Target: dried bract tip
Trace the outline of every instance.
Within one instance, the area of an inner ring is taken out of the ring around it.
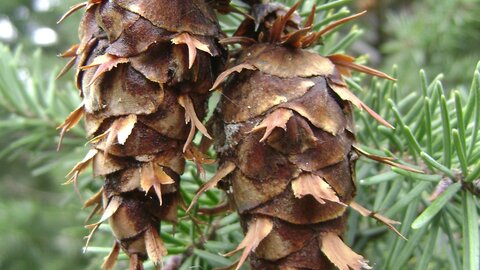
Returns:
[[[115,241],[114,245],[112,248],[112,249],[108,255],[105,259],[101,267],[102,269],[103,270],[111,270],[114,268],[115,264],[120,252],[120,245]]]
[[[248,231],[245,237],[236,249],[224,255],[225,256],[230,256],[243,249],[243,251],[235,270],[239,270],[247,258],[249,254],[257,248],[261,241],[269,235],[273,228],[273,224],[271,220],[267,218],[257,218],[249,224]]]
[[[371,217],[384,224],[385,225],[403,239],[408,240],[392,225],[396,225],[401,224],[400,222],[393,220],[392,220],[382,215],[369,210],[359,204],[355,202],[350,202],[350,207],[359,213],[363,216],[367,217]]]
[[[334,54],[336,55],[332,55],[328,56],[328,60],[329,58],[337,67],[342,73],[344,75],[350,76],[349,75],[349,70],[353,70],[357,71],[382,78],[387,79],[392,81],[396,81],[396,79],[384,73],[366,66],[354,63],[355,58],[352,57],[347,55],[341,54]]]
[[[322,251],[327,257],[338,269],[343,270],[347,270],[354,269],[352,270],[373,269],[368,264],[368,262],[360,255],[356,253],[347,246],[336,233],[321,233],[319,237],[319,244]]]
[[[363,11],[363,12],[358,13],[344,18],[336,21],[328,25],[324,28],[322,30],[318,31],[319,36],[322,36],[330,32],[337,27],[348,22],[366,14],[367,11]]]
[[[236,166],[234,163],[230,162],[225,162],[225,163],[221,165],[218,169],[216,173],[208,182],[201,186],[199,190],[197,192],[192,200],[190,205],[186,211],[188,213],[191,209],[196,203],[201,195],[206,191],[214,187],[224,178],[228,175],[235,170]]]

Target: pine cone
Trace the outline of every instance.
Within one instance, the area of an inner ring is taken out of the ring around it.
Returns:
[[[240,267],[250,253],[251,269],[331,269],[335,266],[341,269],[359,269],[369,267],[365,259],[351,250],[340,238],[346,228],[346,210],[349,205],[358,209],[353,200],[355,194],[354,167],[357,156],[354,146],[355,141],[352,105],[365,109],[374,115],[379,121],[389,125],[351,93],[339,72],[346,74],[353,69],[390,78],[384,74],[353,63],[353,58],[343,55],[324,57],[305,49],[319,41],[322,35],[332,28],[310,33],[311,19],[303,28],[294,13],[296,6],[289,10],[276,4],[264,4],[252,6],[252,19],[247,18],[230,41],[239,41],[244,47],[232,67],[220,75],[214,87],[230,75],[234,73],[222,87],[224,96],[216,112],[213,126],[217,152],[220,162],[219,174],[211,180],[219,183],[220,187],[226,191],[241,217],[241,222],[246,234],[245,239],[234,252],[245,248],[236,269]],[[340,24],[356,16],[335,23]]]
[[[69,129],[84,115],[88,134],[93,147],[85,159],[72,170],[72,181],[76,181],[76,177],[89,163],[93,163],[93,175],[105,177],[105,183],[102,191],[88,201],[87,206],[103,203],[103,215],[100,221],[90,226],[94,231],[102,221],[108,220],[117,241],[112,252],[105,262],[104,269],[112,269],[120,246],[131,259],[131,269],[142,269],[141,262],[149,257],[158,266],[166,252],[158,231],[162,220],[175,222],[179,198],[179,179],[184,170],[186,156],[197,161],[199,153],[191,143],[196,129],[209,136],[201,122],[206,110],[206,104],[213,81],[223,67],[225,52],[217,43],[221,33],[213,11],[203,0],[117,0],[111,1],[91,0],[87,3],[75,6],[68,14],[82,7],[86,8],[79,30],[80,43],[64,55],[71,56],[77,67],[76,81],[83,98],[83,105],[69,117],[63,126],[62,134]]]

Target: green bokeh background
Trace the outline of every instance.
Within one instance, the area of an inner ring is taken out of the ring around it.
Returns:
[[[448,73],[444,81],[448,89],[467,86],[470,82],[471,73],[480,57],[478,46],[480,42],[480,8],[477,0],[436,1],[432,0],[418,1],[371,0],[369,1],[352,1],[351,8],[354,10],[369,9],[369,14],[359,22],[364,30],[364,37],[353,46],[352,53],[357,56],[369,53],[371,62],[380,69],[389,71],[394,63],[399,66],[399,80],[404,84],[403,91],[417,91],[418,70],[424,67],[430,76],[442,72]],[[33,150],[4,156],[0,160],[0,269],[8,270],[47,269],[97,269],[100,264],[99,257],[92,260],[90,255],[82,255],[83,236],[89,232],[81,226],[87,213],[81,209],[81,204],[72,187],[60,185],[65,180],[68,164],[52,167],[45,171],[35,171],[42,154]],[[0,40],[13,49],[22,46],[22,65],[29,65],[29,58],[39,47],[43,52],[42,69],[47,76],[53,69],[58,69],[66,62],[55,55],[66,49],[77,40],[77,25],[80,18],[80,13],[75,14],[58,26],[56,22],[63,12],[77,2],[70,0],[6,0],[0,2],[0,21],[4,28],[9,22],[16,32],[16,38]],[[57,42],[48,45],[40,46],[32,41],[33,32],[40,27],[48,27],[57,33]],[[71,88],[72,74],[70,73],[56,83],[59,90]],[[9,146],[8,138],[0,138],[0,149]],[[9,117],[8,112],[0,110],[0,117],[4,119]],[[48,147],[53,153],[56,142],[52,141]],[[61,163],[64,152],[59,152],[57,161]],[[29,130],[25,130],[18,135],[28,134]],[[46,9],[37,9],[43,5]]]

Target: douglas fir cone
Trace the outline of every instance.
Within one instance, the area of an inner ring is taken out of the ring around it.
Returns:
[[[179,179],[184,170],[185,157],[198,162],[202,160],[199,151],[190,143],[197,129],[209,137],[201,122],[204,115],[208,92],[223,65],[224,53],[217,43],[221,33],[212,8],[203,0],[91,0],[73,7],[65,16],[81,8],[85,8],[79,31],[80,42],[61,56],[73,58],[62,72],[76,64],[76,82],[83,98],[83,104],[70,115],[61,127],[63,135],[84,116],[88,135],[91,139],[92,148],[84,159],[72,170],[70,182],[76,182],[77,177],[91,162],[95,176],[102,176],[105,180],[103,187],[96,195],[88,200],[85,205],[95,207],[94,213],[104,210],[100,221],[89,226],[92,230],[91,236],[101,223],[108,220],[116,239],[112,252],[103,265],[104,269],[112,269],[121,247],[130,258],[130,270],[144,269],[141,262],[149,257],[158,267],[166,251],[158,232],[161,220],[175,221],[179,199]]]
[[[343,243],[341,236],[346,229],[346,209],[350,207],[383,222],[392,228],[393,221],[367,210],[353,201],[355,193],[354,166],[358,152],[387,163],[393,162],[366,153],[354,145],[355,141],[352,105],[365,110],[383,124],[391,126],[350,92],[340,74],[349,74],[351,69],[390,79],[387,75],[353,62],[354,58],[344,55],[334,55],[324,57],[305,49],[320,42],[323,35],[339,25],[361,15],[359,14],[334,22],[318,32],[311,32],[315,7],[305,24],[301,27],[299,16],[294,13],[298,3],[289,10],[278,4],[253,4],[250,18],[245,19],[233,37],[225,39],[221,43],[240,43],[241,48],[232,66],[219,76],[213,88],[217,88],[222,81],[232,74],[222,88],[223,97],[215,114],[212,124],[220,166],[216,176],[201,188],[193,203],[201,193],[217,184],[226,191],[239,214],[246,235],[239,247],[228,255],[244,249],[239,261],[233,268],[239,269],[250,253],[251,269],[331,269],[335,266],[341,270],[369,268],[367,261]]]

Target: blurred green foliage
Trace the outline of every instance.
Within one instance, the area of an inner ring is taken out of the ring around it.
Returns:
[[[432,0],[418,1],[372,0],[368,1],[353,1],[352,7],[369,2],[374,24],[366,24],[363,31],[355,26],[328,36],[323,47],[315,48],[324,54],[345,50],[361,38],[362,32],[370,41],[369,50],[380,55],[379,63],[386,71],[396,62],[399,67],[396,72],[400,84],[372,81],[371,87],[361,87],[363,76],[356,76],[348,82],[357,93],[397,127],[396,131],[387,131],[362,114],[357,114],[360,142],[372,149],[383,149],[379,154],[397,156],[428,171],[425,177],[387,168],[368,161],[361,161],[358,167],[359,191],[358,200],[373,209],[402,221],[401,232],[411,240],[407,243],[371,220],[352,214],[346,240],[373,262],[376,269],[475,269],[478,251],[478,199],[465,190],[449,184],[451,204],[436,206],[427,199],[435,187],[449,175],[465,177],[479,173],[478,117],[479,97],[469,95],[472,73],[480,56],[479,45],[480,7],[476,0],[437,1]],[[58,135],[54,128],[81,102],[68,74],[61,81],[52,80],[64,62],[55,56],[77,41],[77,25],[81,14],[77,13],[60,25],[55,24],[61,14],[78,1],[42,0],[0,0],[0,22],[8,19],[16,32],[16,38],[2,41],[10,48],[0,47],[0,245],[0,269],[97,269],[112,240],[108,226],[102,226],[86,256],[82,252],[82,237],[89,232],[81,226],[89,211],[82,210],[80,201],[72,186],[61,186],[65,174],[87,151],[82,127],[75,128],[65,140],[62,150],[57,154]],[[179,254],[184,261],[183,270],[193,265],[208,269],[212,266],[224,266],[233,260],[217,255],[232,249],[243,238],[236,214],[216,217],[201,216],[194,210],[194,215],[208,225],[195,225],[187,218],[175,228],[168,224],[162,225],[162,234],[171,254]],[[306,13],[313,2],[326,3],[328,8],[320,10],[317,21],[320,25],[348,14],[348,9],[342,6],[351,1],[310,1],[306,0],[302,12]],[[182,191],[187,203],[202,182],[192,171],[183,176]],[[57,33],[57,41],[47,45],[36,44],[33,38],[35,28],[48,27]],[[101,179],[93,179],[87,171],[79,180],[82,198],[92,194],[101,184]],[[208,207],[219,203],[224,197],[219,191],[211,191],[200,199],[200,204]],[[223,28],[233,30],[241,18],[235,15],[221,18]],[[420,67],[424,67],[432,82],[417,74]],[[445,72],[442,82],[448,86],[444,90],[437,73]],[[458,115],[463,115],[464,125],[459,125]],[[466,106],[466,110],[458,110],[458,103]],[[208,236],[202,241],[197,240],[199,235]],[[126,267],[125,262],[120,262],[119,269]],[[43,54],[35,50],[42,46]],[[421,110],[428,105],[431,111]],[[175,238],[169,237],[175,229]],[[447,92],[454,87],[459,91]],[[215,168],[209,168],[209,176]],[[451,138],[449,145],[445,138]]]
[[[88,257],[81,254],[82,243],[71,239],[80,239],[85,232],[77,226],[81,220],[78,215],[79,208],[78,201],[66,195],[67,188],[60,185],[63,180],[65,167],[60,166],[36,172],[31,169],[39,165],[46,152],[53,152],[55,142],[51,140],[56,123],[46,124],[43,117],[34,113],[33,108],[20,112],[20,106],[16,108],[5,106],[7,100],[2,100],[0,108],[0,135],[2,139],[0,143],[1,150],[0,157],[0,238],[0,269],[83,269],[88,262]],[[1,62],[2,75],[0,87],[5,90],[19,93],[19,88],[27,86],[46,92],[48,87],[45,82],[50,82],[52,67],[62,64],[55,56],[66,44],[76,39],[75,21],[58,28],[55,23],[65,6],[59,2],[50,9],[40,12],[35,11],[35,2],[28,0],[0,1],[0,18],[3,37],[10,32],[12,38],[1,40],[13,47],[23,46],[24,50],[16,55],[19,60],[13,61],[5,47],[1,48]],[[41,27],[53,29],[57,34],[57,42],[43,48],[48,56],[34,62],[32,51],[38,47],[33,40],[33,32]],[[33,134],[50,139],[42,145],[31,145]],[[22,62],[30,65],[37,64],[36,69],[19,66],[13,62]],[[43,128],[37,129],[31,128],[34,121],[42,122]],[[37,81],[22,82],[33,76],[32,72],[36,72]],[[18,138],[26,138],[16,146],[14,140]],[[32,146],[22,151],[17,151],[26,146]],[[20,81],[16,81],[16,75],[21,75]],[[75,1],[65,1],[66,5]]]
[[[414,1],[410,5],[385,10],[386,18],[382,30],[387,36],[380,48],[385,58],[382,64],[382,68],[388,68],[395,64],[399,66],[398,79],[403,82],[406,87],[414,88],[418,70],[423,67],[429,76],[433,77],[440,73],[446,73],[444,84],[449,88],[457,87],[465,84],[470,80],[471,72],[475,67],[480,56],[480,51],[477,46],[480,42],[480,16],[480,5],[478,0],[462,0],[444,1],[427,0],[423,1]]]
[[[55,148],[57,134],[55,128],[62,120],[63,114],[67,114],[79,101],[78,95],[70,88],[67,92],[57,88],[52,71],[45,72],[40,52],[23,54],[19,49],[13,55],[6,46],[0,45],[0,138],[0,187],[0,269],[83,269],[88,260],[81,253],[82,241],[72,241],[72,239],[81,239],[85,232],[77,225],[82,222],[79,201],[71,191],[71,187],[61,186],[65,173],[72,164],[67,162],[61,162]],[[77,158],[82,157],[74,152],[75,148],[83,143],[83,133],[75,140],[74,136],[70,137],[64,148]],[[29,63],[21,66],[19,62]],[[28,61],[19,60],[29,57]]]

